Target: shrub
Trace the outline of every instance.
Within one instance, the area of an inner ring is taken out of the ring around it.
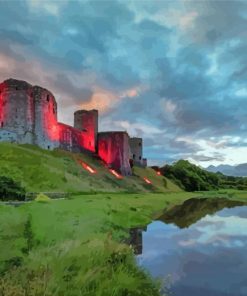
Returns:
[[[20,183],[15,181],[11,178],[4,176],[0,176],[0,200],[6,201],[9,200],[17,200],[21,201],[25,200],[25,194],[26,194],[25,190],[21,185]]]
[[[39,193],[35,199],[35,201],[43,203],[46,203],[50,201],[51,199],[46,195],[42,193]]]

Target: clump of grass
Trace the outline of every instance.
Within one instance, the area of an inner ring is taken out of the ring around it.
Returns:
[[[39,193],[35,199],[35,201],[42,203],[46,203],[50,202],[51,199],[46,195],[42,193]]]

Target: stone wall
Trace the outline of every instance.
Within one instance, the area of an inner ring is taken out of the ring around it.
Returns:
[[[59,147],[59,128],[57,120],[57,104],[54,97],[52,93],[45,89],[38,86],[33,86],[34,98],[34,103],[35,107],[34,111],[35,117],[35,122],[34,129],[35,139],[34,143],[44,149],[53,149]]]
[[[98,134],[98,154],[100,158],[104,160],[108,167],[114,169],[123,175],[131,175],[132,172],[129,161],[129,135],[125,132],[102,132]]]
[[[16,141],[19,143],[26,143],[33,144],[34,111],[33,94],[31,85],[23,81],[13,80],[15,79],[10,79],[0,84],[0,127],[16,134]]]
[[[60,133],[59,137],[60,141],[59,148],[65,150],[73,152],[81,152],[83,148],[83,144],[82,131],[81,131],[70,126],[62,123],[59,123],[59,133]]]
[[[79,110],[74,113],[74,127],[82,131],[83,143],[83,147],[87,150],[94,152],[96,151],[97,142],[98,126],[98,111],[96,110]]]

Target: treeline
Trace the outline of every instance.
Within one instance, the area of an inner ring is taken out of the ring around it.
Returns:
[[[25,200],[25,194],[26,194],[25,190],[21,185],[20,183],[15,181],[11,178],[4,176],[0,176],[0,200],[4,201],[15,200],[21,201]]]
[[[181,188],[187,191],[206,191],[222,189],[230,189],[247,190],[247,178],[243,177],[226,176],[219,172],[215,173],[209,172],[197,166],[192,164],[186,160],[180,160],[175,163],[171,165],[166,165],[160,168],[156,167],[152,167],[157,170],[158,170],[165,176],[171,180]]]

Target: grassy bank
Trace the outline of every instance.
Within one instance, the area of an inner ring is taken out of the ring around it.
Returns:
[[[72,153],[60,150],[50,151],[41,149],[38,147],[30,145],[18,145],[7,143],[0,143],[0,176],[4,176],[9,177],[20,183],[29,192],[68,192],[72,193],[85,192],[89,193],[102,192],[159,192],[178,192],[182,190],[166,178],[162,176],[158,176],[151,168],[134,168],[134,172],[133,176],[119,179],[112,175],[100,160],[89,155],[80,153]],[[78,160],[82,161],[91,166],[97,173],[91,174],[78,163]],[[152,184],[147,184],[142,177],[147,177]]]

